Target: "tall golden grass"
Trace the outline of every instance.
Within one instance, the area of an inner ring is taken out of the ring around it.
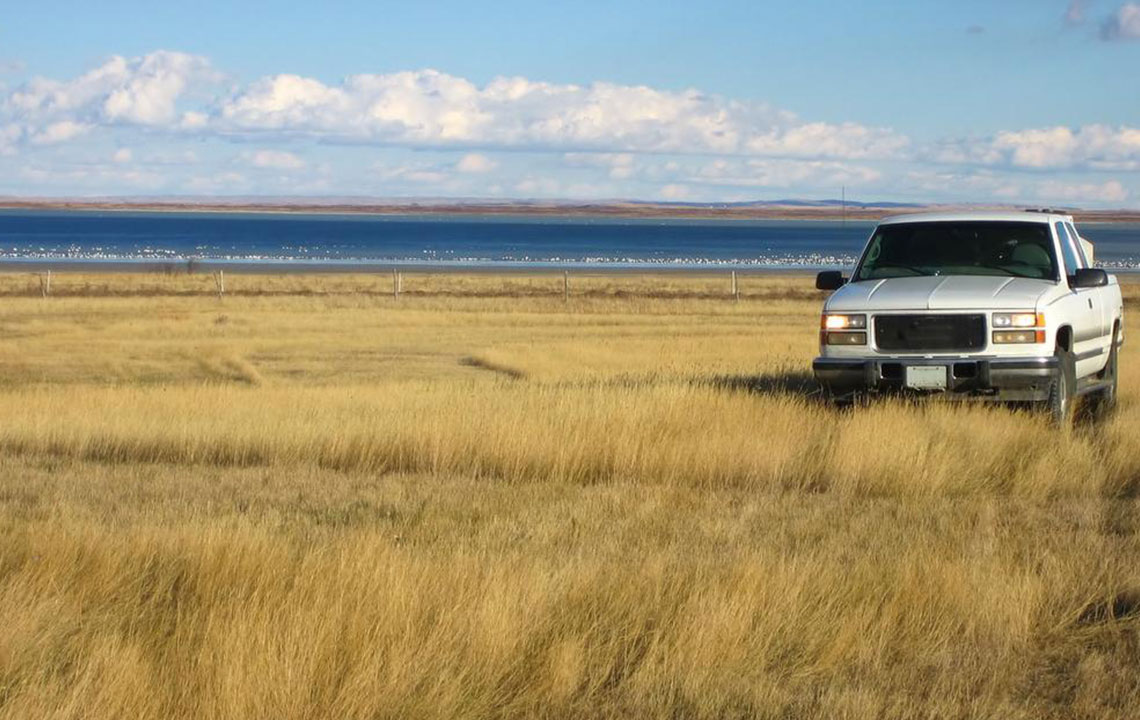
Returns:
[[[390,278],[362,276],[227,276],[234,294],[218,300],[201,276],[61,276],[46,300],[28,275],[0,276],[0,634],[0,718],[750,717],[1131,717],[1140,702],[1140,373],[1131,344],[1124,352],[1121,406],[1112,418],[1059,432],[1031,413],[984,406],[890,401],[844,413],[819,402],[808,378],[820,300],[805,277],[747,277],[735,303],[723,277],[649,276],[574,278],[580,293],[563,303],[559,277],[408,276],[402,298],[371,291]]]

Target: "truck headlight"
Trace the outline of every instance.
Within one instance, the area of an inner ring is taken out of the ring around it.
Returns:
[[[1045,333],[1043,329],[1045,325],[1045,315],[1040,313],[1024,312],[994,313],[991,320],[993,329],[992,338],[994,344],[1032,344],[1045,342]]]
[[[992,317],[992,327],[996,329],[1008,329],[1023,328],[1044,327],[1045,323],[1045,318],[1044,314],[1028,312],[1019,312],[1015,313],[994,313]]]
[[[839,330],[848,330],[865,329],[867,326],[867,318],[865,314],[824,314],[821,318],[821,328],[828,331]]]
[[[832,332],[824,331],[824,342],[828,345],[867,345],[867,336],[866,332]]]
[[[1043,343],[1045,340],[1045,332],[1042,330],[1016,330],[1012,331],[993,331],[993,342],[996,344],[1022,344]]]

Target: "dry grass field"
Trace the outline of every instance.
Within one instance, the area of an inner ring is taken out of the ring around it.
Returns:
[[[1035,415],[986,406],[891,401],[843,412],[820,404],[809,381],[821,298],[805,277],[747,276],[734,303],[725,276],[575,276],[568,303],[556,276],[409,276],[398,300],[386,275],[228,276],[223,299],[207,275],[57,275],[45,299],[35,275],[0,274],[0,718],[724,718],[1130,718],[1140,706],[1140,357],[1133,343],[1122,354],[1122,399],[1115,417],[1060,432]],[[1140,338],[1140,285],[1128,285],[1128,334]]]

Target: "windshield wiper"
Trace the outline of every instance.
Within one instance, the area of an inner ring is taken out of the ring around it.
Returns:
[[[917,267],[906,265],[892,265],[877,266],[874,270],[876,277],[872,279],[888,279],[891,277],[907,277],[930,276],[935,274]],[[894,269],[907,270],[916,274],[912,276],[889,276],[885,278],[876,274],[883,270]],[[868,280],[873,278],[864,278]]]

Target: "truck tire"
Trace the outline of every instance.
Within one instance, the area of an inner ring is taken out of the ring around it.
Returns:
[[[1118,350],[1119,326],[1113,328],[1112,341],[1107,362],[1105,367],[1101,374],[1102,381],[1106,383],[1106,386],[1089,397],[1093,418],[1102,419],[1110,414],[1117,404],[1119,368]]]
[[[1076,381],[1075,376],[1075,361],[1072,353],[1061,348],[1057,348],[1055,355],[1058,359],[1058,371],[1050,386],[1048,397],[1044,404],[1044,409],[1048,414],[1052,423],[1059,428],[1069,428],[1072,423]]]

